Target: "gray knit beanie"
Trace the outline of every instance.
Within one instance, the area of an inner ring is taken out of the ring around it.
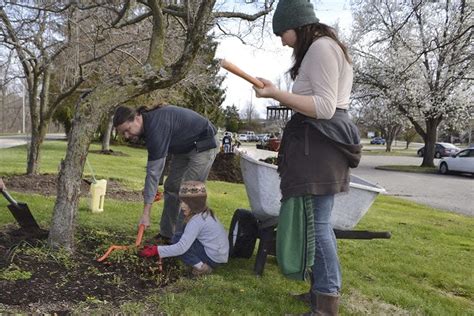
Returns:
[[[192,213],[198,213],[208,208],[206,203],[207,195],[205,184],[199,181],[187,181],[182,183],[179,192],[179,199],[187,204],[191,210]]]
[[[316,17],[313,6],[309,0],[280,0],[274,12],[272,24],[274,33],[279,36],[280,35],[287,30],[296,28],[302,26],[319,22],[319,19]]]

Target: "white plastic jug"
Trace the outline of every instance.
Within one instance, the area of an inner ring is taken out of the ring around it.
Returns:
[[[90,204],[89,206],[93,213],[94,212],[102,212],[103,210],[105,195],[106,194],[107,180],[103,179],[102,180],[98,180],[94,183],[91,184],[90,189]]]

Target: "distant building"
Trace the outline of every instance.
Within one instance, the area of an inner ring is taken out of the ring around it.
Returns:
[[[294,111],[286,106],[282,105],[278,105],[280,106],[267,106],[267,109],[266,118],[268,121],[275,120],[281,120],[288,121],[294,113]]]

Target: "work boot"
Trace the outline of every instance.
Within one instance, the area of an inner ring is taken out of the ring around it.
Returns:
[[[338,294],[334,294],[316,293],[311,300],[311,315],[326,316],[337,316],[338,312],[340,296]]]
[[[211,274],[213,270],[208,264],[204,263],[200,269],[195,267],[192,268],[192,275],[195,277],[200,277],[202,276]]]

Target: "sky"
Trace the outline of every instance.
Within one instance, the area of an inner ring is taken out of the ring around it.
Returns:
[[[240,67],[246,72],[255,77],[261,77],[276,82],[278,78],[283,78],[283,76],[291,66],[292,62],[292,48],[281,46],[281,40],[270,32],[263,40],[263,44],[259,48],[249,45],[245,45],[238,39],[234,37],[228,37],[219,41],[219,45],[216,52],[216,58],[224,58]],[[251,84],[221,68],[220,74],[226,75],[223,85],[226,90],[226,98],[222,105],[224,108],[228,106],[235,105],[239,108],[242,114],[244,109],[250,102],[254,103],[261,118],[264,118],[266,114],[266,106],[271,105],[269,99],[260,99],[256,98]],[[349,0],[324,0],[318,1],[312,0],[315,10],[317,16],[321,22],[332,26],[337,23],[343,33],[349,32],[352,21]],[[261,36],[261,28],[254,32],[254,36]]]

